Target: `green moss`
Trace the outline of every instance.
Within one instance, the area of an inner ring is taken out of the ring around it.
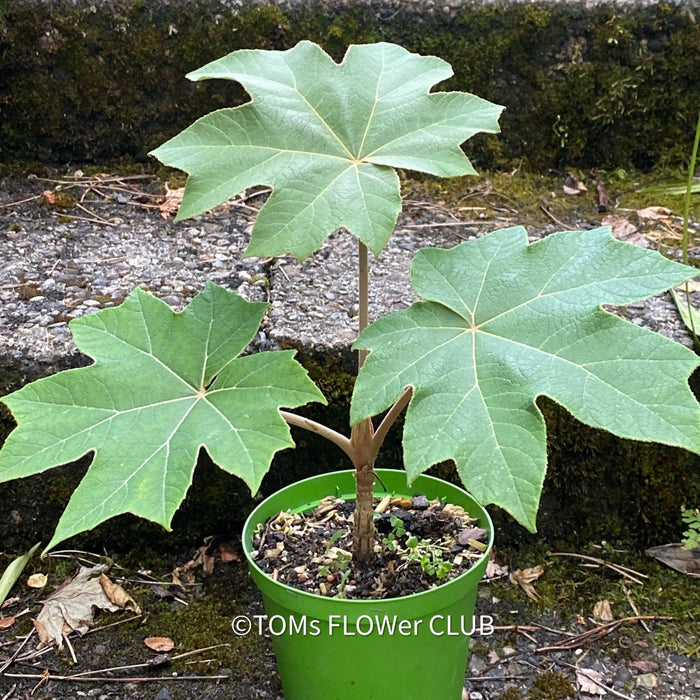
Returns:
[[[499,700],[519,700],[523,697],[519,691],[513,687],[509,687],[499,696]]]
[[[563,700],[576,697],[576,691],[570,680],[562,673],[550,671],[546,671],[534,677],[532,689],[528,692],[530,700]]]
[[[316,40],[338,60],[349,44],[385,40],[399,43],[411,50],[439,55],[454,66],[455,76],[440,88],[467,90],[506,106],[501,136],[477,136],[468,148],[478,166],[502,167],[523,164],[538,170],[563,164],[591,167],[639,167],[686,162],[700,93],[698,86],[700,26],[684,8],[661,3],[627,12],[605,6],[587,10],[580,4],[467,5],[447,14],[424,8],[385,17],[369,8],[352,6],[343,11],[328,11],[325,7],[286,9],[267,4],[227,11],[209,0],[157,6],[135,0],[97,5],[81,2],[57,10],[46,4],[0,0],[0,53],[3,57],[0,93],[6,96],[0,105],[0,161],[18,159],[55,163],[130,158],[145,160],[147,152],[206,112],[246,100],[243,90],[227,80],[193,84],[183,78],[187,72],[238,48],[287,49],[301,39]]]
[[[696,580],[665,567],[655,560],[617,543],[589,544],[576,550],[554,547],[554,551],[569,552],[572,556],[550,556],[549,547],[540,541],[530,545],[499,548],[498,561],[508,562],[511,571],[539,565],[543,566],[544,574],[533,583],[538,599],[532,600],[518,587],[505,580],[493,582],[489,587],[490,594],[499,600],[503,610],[517,610],[518,619],[544,615],[556,615],[565,627],[581,631],[579,621],[591,619],[596,602],[607,600],[616,619],[635,616],[635,607],[640,615],[656,616],[656,621],[648,621],[653,633],[653,641],[657,646],[700,658],[700,613],[697,608],[697,585]],[[624,660],[634,651],[630,640],[649,643],[650,635],[640,624],[626,623],[604,640],[607,653]],[[577,555],[593,557],[637,572],[637,583],[608,567],[581,560]],[[501,611],[491,611],[505,619],[507,615]],[[668,541],[661,534],[658,541]]]

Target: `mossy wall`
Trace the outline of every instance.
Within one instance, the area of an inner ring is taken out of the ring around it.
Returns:
[[[444,3],[447,7],[418,2],[351,0],[266,3],[228,0],[111,0],[99,3],[82,0],[0,0],[0,162],[35,162],[54,164],[114,161],[121,158],[145,160],[147,152],[211,109],[240,103],[247,98],[236,84],[220,81],[192,84],[183,77],[189,71],[239,48],[287,49],[303,38],[317,41],[338,60],[349,44],[383,40],[397,42],[411,50],[437,55],[452,63],[456,74],[442,89],[467,90],[508,107],[502,119],[503,135],[477,138],[468,147],[479,167],[509,167],[520,163],[535,170],[558,166],[647,168],[660,164],[676,164],[688,157],[700,98],[700,30],[691,8],[696,2],[637,4],[601,3],[589,8],[584,2],[494,3]]]

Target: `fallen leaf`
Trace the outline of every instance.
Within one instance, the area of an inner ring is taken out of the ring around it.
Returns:
[[[628,668],[637,671],[641,673],[648,673],[652,671],[657,670],[659,666],[657,662],[646,660],[642,660],[638,661],[633,661],[628,664]]]
[[[601,223],[606,226],[610,226],[612,231],[613,236],[619,240],[622,240],[644,248],[648,247],[648,242],[646,238],[640,234],[637,227],[625,217],[620,215],[608,215],[603,218]]]
[[[117,591],[122,587],[113,584],[104,573],[108,566],[101,564],[90,568],[81,566],[75,577],[66,581],[42,602],[42,610],[33,622],[40,640],[40,648],[55,644],[60,650],[63,645],[63,638],[74,631],[84,634],[93,623],[95,612],[98,609],[114,612],[128,608],[139,614],[141,608],[124,592]],[[121,603],[114,603],[105,591],[105,586],[109,589],[112,597]]]
[[[32,588],[37,588],[37,589],[45,587],[48,579],[46,575],[41,573],[30,575],[27,580],[27,585]]]
[[[508,573],[508,567],[500,565],[495,558],[495,553],[492,549],[490,553],[489,558],[484,576],[484,579],[491,580],[505,577]]]
[[[9,616],[11,617],[0,618],[0,629],[6,629],[12,626],[16,621],[16,616]]]
[[[118,584],[113,583],[104,573],[99,577],[99,582],[105,594],[110,602],[122,609],[126,609],[131,610],[136,613],[140,613],[139,607],[130,595]]]
[[[569,175],[565,180],[562,188],[565,194],[574,196],[578,195],[582,195],[586,193],[587,189],[584,183],[573,176]]]
[[[594,605],[593,614],[594,619],[604,622],[610,622],[614,619],[609,601],[605,599],[599,601]]]
[[[654,558],[673,569],[687,575],[700,578],[700,548],[695,548],[690,550],[684,549],[682,543],[673,543],[650,548],[646,550],[646,554]]]
[[[46,190],[41,193],[46,203],[51,206],[56,204],[56,197],[55,193],[51,190]]]
[[[592,669],[581,669],[577,668],[575,672],[578,685],[581,692],[593,695],[605,695],[607,694],[606,690],[602,687],[602,680],[603,676],[602,672],[596,671]]]
[[[181,204],[185,189],[185,187],[171,189],[167,183],[165,183],[165,199],[159,206],[159,210],[163,219],[168,219],[171,215],[175,215],[178,211]]]
[[[219,545],[219,554],[222,562],[240,561],[240,555],[238,554],[230,543],[223,543]]]
[[[515,571],[510,574],[510,579],[511,583],[517,584],[532,600],[538,600],[539,596],[536,592],[532,583],[540,577],[541,577],[544,572],[544,567],[540,565],[537,566]]]
[[[673,211],[667,208],[660,206],[650,206],[636,211],[637,215],[640,219],[667,220],[671,218]]]
[[[150,649],[157,652],[170,652],[175,646],[173,640],[167,637],[158,637],[154,636],[152,637],[148,637],[144,639],[144,644]]]

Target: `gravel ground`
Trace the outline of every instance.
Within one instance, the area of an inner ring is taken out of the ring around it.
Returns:
[[[163,219],[147,193],[162,193],[162,184],[146,179],[61,182],[61,189],[78,200],[65,209],[47,204],[43,191],[56,191],[57,183],[32,178],[0,181],[0,395],[39,375],[79,362],[67,325],[70,319],[120,303],[134,286],[141,285],[180,310],[209,279],[238,291],[251,300],[268,300],[273,304],[255,344],[273,348],[300,337],[305,350],[346,353],[357,328],[353,270],[356,253],[355,242],[345,234],[333,235],[318,254],[302,264],[291,258],[241,260],[251,221],[263,198],[254,196],[194,220],[176,223]],[[548,671],[563,674],[575,687],[574,665],[600,672],[609,697],[691,700],[700,698],[700,668],[697,660],[656,648],[653,635],[642,641],[630,641],[622,633],[609,643],[565,651],[535,652],[563,637],[546,630],[561,628],[553,613],[527,614],[497,601],[487,585],[480,593],[480,612],[494,615],[497,626],[530,625],[522,634],[503,630],[476,640],[464,692],[472,700],[501,698],[509,685],[534,698],[564,698],[551,689],[547,695],[535,687]],[[231,678],[217,682],[171,681],[167,682],[80,684],[49,682],[32,692],[38,681],[0,675],[0,698],[140,698],[151,700],[177,700],[181,698],[280,698],[269,642],[262,640],[254,656],[254,671],[246,678],[222,671]],[[406,289],[410,259],[417,248],[427,244],[454,245],[464,238],[518,221],[493,219],[466,222],[459,226],[437,204],[408,202],[397,232],[375,266],[372,283],[372,316],[407,305],[412,300]],[[622,311],[633,320],[690,345],[672,302],[665,295]],[[237,563],[233,594],[249,613],[260,609],[259,597],[244,574],[245,565]],[[102,669],[113,663],[113,649],[97,644],[84,647],[78,669]],[[53,673],[69,673],[73,665],[70,658],[51,653],[37,662],[34,672],[50,667]],[[11,631],[0,631],[0,668],[8,650],[17,645]],[[543,226],[534,236],[554,230],[556,226]],[[122,659],[120,663],[140,663],[141,659]],[[594,697],[576,690],[578,698]],[[442,228],[433,225],[441,221],[451,224]]]
[[[139,193],[163,192],[162,185],[150,179],[59,179],[58,183],[33,178],[0,181],[0,243],[2,247],[0,274],[0,394],[12,389],[19,377],[23,382],[64,366],[76,352],[67,324],[73,318],[118,304],[137,286],[145,288],[180,311],[209,279],[237,291],[250,300],[269,300],[272,305],[255,344],[261,347],[301,346],[307,351],[347,353],[357,331],[356,240],[344,232],[331,236],[318,253],[301,264],[292,257],[242,259],[254,213],[264,200],[260,195],[185,222],[164,221],[152,200]],[[451,212],[427,202],[407,202],[396,232],[376,261],[370,252],[370,318],[406,306],[413,301],[409,281],[411,260],[416,250],[426,245],[448,246],[518,221],[496,217],[456,224]],[[627,307],[623,313],[634,322],[660,332],[688,345],[692,344],[667,294]],[[48,190],[71,197],[68,208],[48,205],[41,193]],[[561,228],[551,223],[530,231],[532,239]],[[583,222],[584,227],[593,227],[596,222]]]

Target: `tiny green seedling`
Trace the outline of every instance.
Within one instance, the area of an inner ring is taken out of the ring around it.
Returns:
[[[388,551],[395,551],[398,546],[398,542],[406,533],[403,520],[396,516],[392,515],[390,518],[390,522],[391,530],[386,536],[382,538],[382,542]]]
[[[406,539],[406,545],[408,551],[404,556],[407,561],[415,561],[419,563],[422,569],[428,576],[432,576],[440,580],[444,579],[453,568],[453,562],[443,560],[444,548],[434,544],[427,540],[420,540],[415,536],[411,536]]]

